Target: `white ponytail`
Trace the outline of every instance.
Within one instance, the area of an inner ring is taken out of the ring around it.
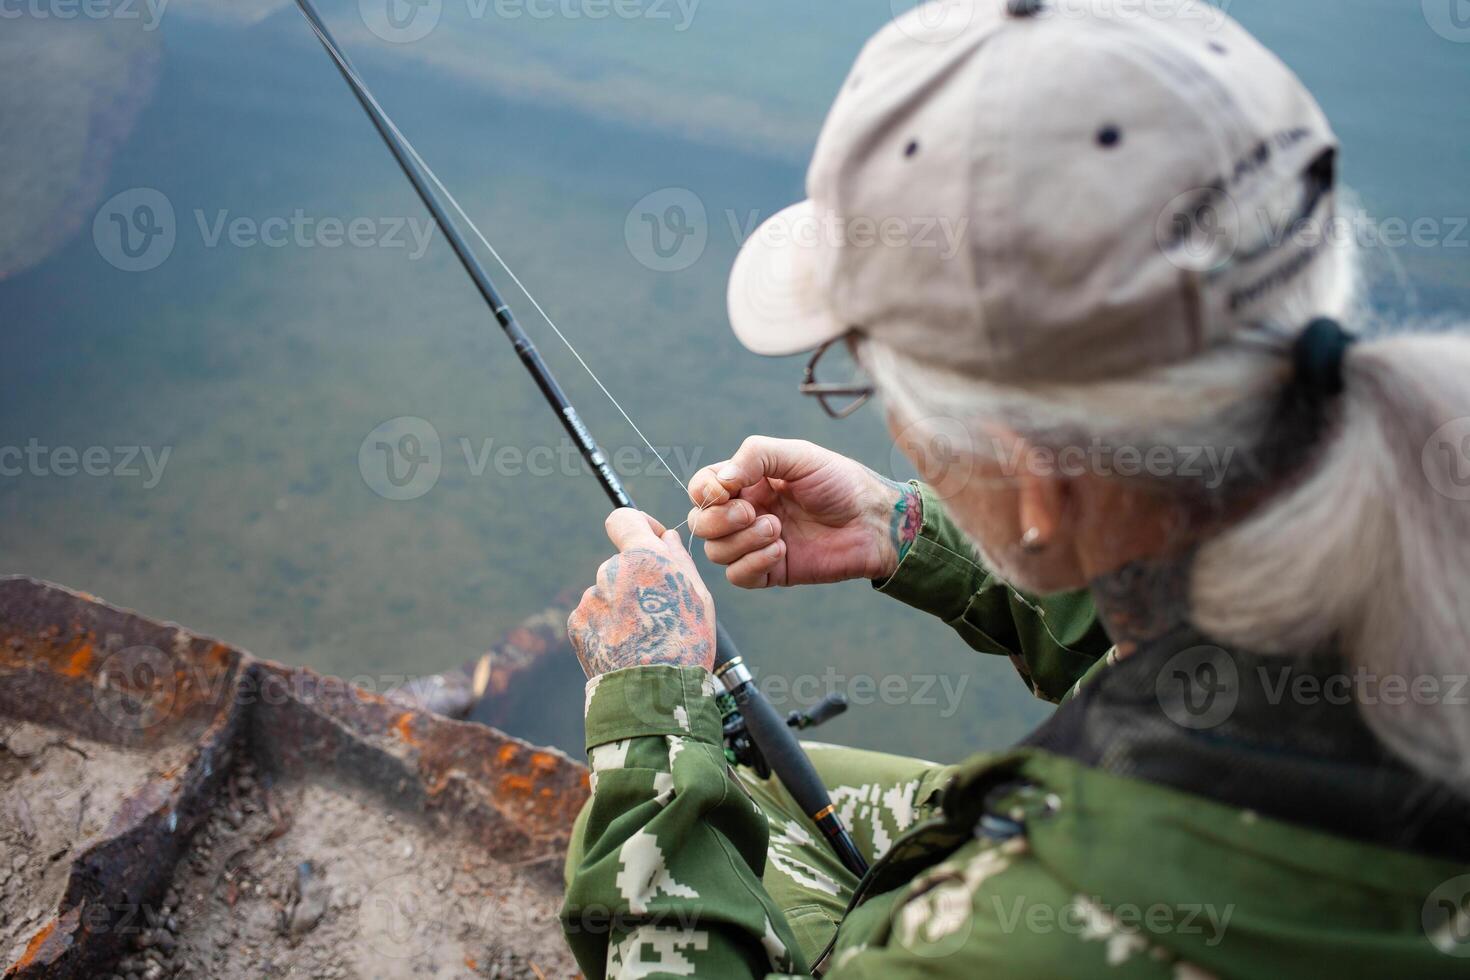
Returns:
[[[1470,340],[1454,336],[1400,336],[1357,345],[1346,359],[1340,423],[1310,474],[1243,521],[1207,543],[1199,552],[1192,580],[1192,618],[1203,633],[1260,652],[1301,653],[1333,644],[1359,676],[1352,685],[1366,720],[1392,749],[1423,771],[1465,789],[1470,788],[1470,580],[1470,500],[1457,498],[1460,466],[1470,466],[1460,439],[1470,435]],[[1440,427],[1465,418],[1464,430]]]
[[[1216,488],[1170,482],[1217,513],[1228,513],[1242,485],[1274,491],[1246,518],[1206,541],[1197,555],[1191,586],[1191,620],[1216,641],[1260,653],[1304,654],[1331,647],[1372,684],[1355,687],[1364,717],[1388,746],[1428,775],[1470,791],[1470,623],[1470,500],[1456,499],[1470,433],[1470,338],[1449,335],[1400,335],[1356,343],[1344,361],[1345,388],[1317,445],[1293,446],[1295,465],[1283,466],[1276,408],[1292,374],[1289,356],[1247,344],[1226,345],[1184,363],[1098,384],[1014,386],[977,381],[873,343],[864,344],[859,356],[898,415],[907,423],[939,417],[962,420],[978,441],[987,424],[999,422],[1040,445],[1101,440],[1113,445],[1229,447],[1238,476]],[[1355,255],[1343,244],[1330,247],[1279,303],[1271,322],[1294,333],[1319,315],[1358,323]],[[1457,438],[1446,443],[1441,426],[1467,418]],[[1380,685],[1394,677],[1392,695]]]

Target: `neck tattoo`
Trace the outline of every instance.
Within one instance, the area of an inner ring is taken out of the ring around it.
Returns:
[[[1187,620],[1190,556],[1184,558],[1148,559],[1131,562],[1092,580],[1090,586],[1100,617],[1118,648],[1119,657],[1131,654],[1141,645],[1164,635]]]

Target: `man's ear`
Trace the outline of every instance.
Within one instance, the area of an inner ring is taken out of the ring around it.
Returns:
[[[1025,539],[1026,550],[1041,551],[1054,542],[1064,530],[1071,493],[1070,478],[1057,471],[1057,467],[1036,465],[1039,458],[1054,458],[1047,454],[1033,454],[1025,439],[1020,439],[1021,454],[1017,457],[1027,462],[1020,467],[1017,482],[1018,525]]]

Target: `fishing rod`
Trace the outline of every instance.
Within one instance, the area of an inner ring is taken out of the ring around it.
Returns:
[[[543,395],[616,509],[636,506],[590,432],[476,257],[426,178],[427,165],[380,106],[309,0],[296,0],[299,8],[435,221]],[[725,688],[729,706],[724,723],[726,743],[736,755],[754,762],[758,771],[767,769],[775,774],[801,809],[816,823],[846,868],[861,878],[868,867],[842,822],[821,779],[789,726],[801,723],[801,716],[783,719],[760,691],[730,635],[717,620],[714,674]]]

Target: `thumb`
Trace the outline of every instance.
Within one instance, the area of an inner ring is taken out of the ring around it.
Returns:
[[[746,438],[732,459],[702,469],[691,482],[689,488],[691,500],[700,507],[722,503],[738,495],[740,491],[765,479],[795,480],[814,472],[821,466],[823,450],[810,442],[755,435]]]
[[[619,508],[611,513],[606,520],[605,529],[612,543],[621,553],[634,548],[652,548],[656,551],[664,531],[664,526],[645,513],[629,508]]]

